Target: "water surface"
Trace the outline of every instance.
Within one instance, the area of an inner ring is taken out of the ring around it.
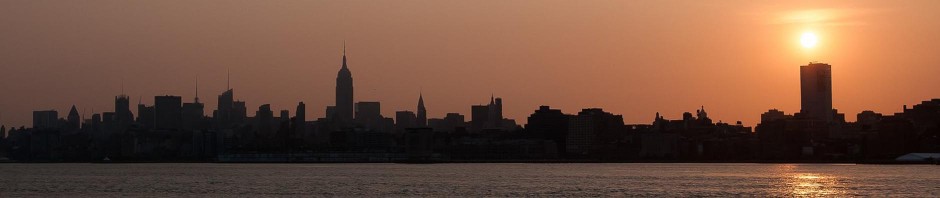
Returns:
[[[940,165],[844,165],[822,164],[563,164],[210,164],[189,164],[0,164],[0,196],[68,196],[72,197],[125,196],[325,196],[487,196],[508,197],[531,196],[812,196],[856,196],[865,195],[919,197],[940,197]]]

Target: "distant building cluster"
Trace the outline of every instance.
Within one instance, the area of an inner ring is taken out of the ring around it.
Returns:
[[[649,124],[625,124],[622,116],[596,108],[583,109],[575,115],[542,105],[530,115],[524,127],[503,116],[503,100],[494,96],[485,104],[470,106],[470,120],[460,113],[446,113],[443,118],[429,118],[423,95],[419,94],[415,111],[396,111],[394,118],[382,116],[380,101],[354,101],[352,73],[348,67],[344,48],[342,67],[337,75],[335,105],[327,107],[325,117],[312,120],[306,119],[306,105],[300,101],[292,116],[289,110],[274,111],[269,104],[258,105],[253,117],[248,117],[248,104],[244,101],[236,101],[231,87],[219,95],[217,107],[209,113],[198,96],[188,103],[178,96],[155,96],[153,105],[137,104],[137,116],[130,111],[130,97],[123,94],[115,97],[113,112],[94,113],[90,118],[82,118],[74,105],[63,118],[54,110],[33,111],[33,126],[14,128],[0,127],[0,156],[16,161],[202,161],[243,162],[356,162],[573,160],[606,161],[657,160],[692,161],[824,160],[889,160],[908,153],[940,152],[940,99],[927,101],[892,115],[884,115],[870,111],[860,112],[856,123],[845,122],[844,116],[832,108],[831,65],[814,62],[801,67],[801,111],[791,115],[775,109],[762,114],[760,123],[753,129],[739,123],[714,122],[703,107],[693,113],[687,112],[679,119],[671,120],[656,114]]]

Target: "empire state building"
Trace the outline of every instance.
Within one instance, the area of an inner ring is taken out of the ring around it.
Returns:
[[[349,123],[353,120],[353,115],[354,111],[353,106],[353,82],[352,75],[350,71],[347,66],[346,52],[346,48],[344,43],[343,54],[342,68],[339,70],[336,81],[336,101],[335,105],[336,111],[335,113],[340,122]]]

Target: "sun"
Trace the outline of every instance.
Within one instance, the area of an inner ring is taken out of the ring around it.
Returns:
[[[806,32],[802,34],[800,41],[803,47],[806,48],[814,48],[818,42],[818,38],[814,33],[810,32]]]

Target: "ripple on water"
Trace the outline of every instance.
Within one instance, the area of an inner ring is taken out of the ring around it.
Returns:
[[[512,197],[533,196],[572,196],[576,197],[609,196],[841,196],[876,195],[926,197],[940,197],[940,174],[934,174],[938,166],[926,165],[856,165],[852,166],[819,164],[421,164],[154,164],[0,164],[0,196],[50,196],[89,197],[112,196],[204,196],[208,195],[255,196],[484,196]]]

